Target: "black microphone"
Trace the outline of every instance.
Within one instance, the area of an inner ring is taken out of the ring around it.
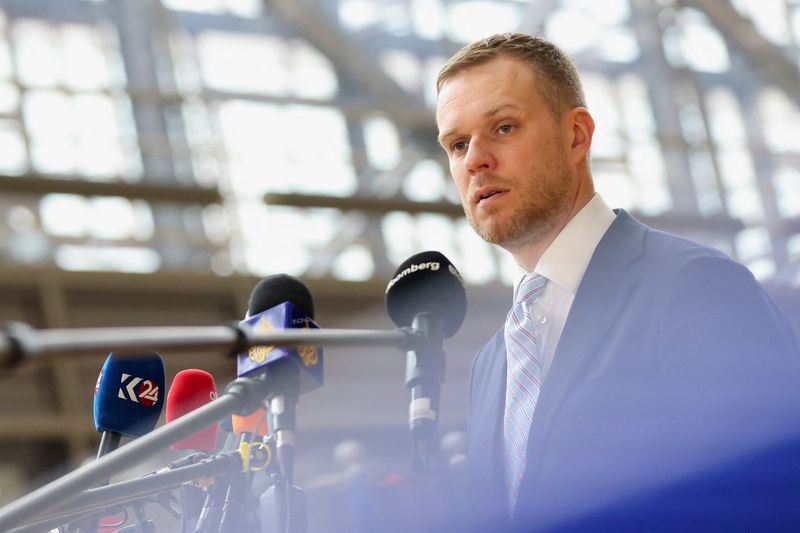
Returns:
[[[322,349],[310,346],[302,346],[292,349],[267,346],[255,346],[238,357],[238,376],[251,376],[266,371],[269,388],[268,397],[270,418],[269,423],[270,434],[276,437],[276,455],[282,478],[290,484],[292,480],[296,422],[296,408],[300,394],[317,388],[322,385],[323,375]],[[249,325],[258,332],[289,328],[319,328],[313,320],[314,310],[313,299],[309,290],[301,280],[285,274],[280,274],[267,277],[258,283],[251,294],[247,316],[243,323]]]
[[[275,440],[275,452],[279,473],[276,483],[261,496],[262,524],[269,523],[275,525],[275,529],[284,533],[305,532],[305,508],[302,490],[293,486],[293,476],[297,403],[301,394],[320,387],[323,380],[323,360],[321,347],[301,346],[291,349],[268,346],[254,346],[238,357],[238,376],[252,375],[266,372],[268,388],[267,399],[269,406],[269,433]],[[266,332],[274,329],[297,328],[310,329],[319,327],[313,320],[314,312],[313,297],[303,282],[291,276],[281,274],[268,277],[258,283],[251,294],[247,316],[243,322],[257,332]]]
[[[440,386],[444,379],[445,363],[443,348],[443,339],[453,336],[463,323],[466,313],[466,295],[461,276],[449,260],[441,252],[427,251],[413,256],[401,264],[388,284],[386,291],[386,306],[390,317],[397,327],[410,327],[423,335],[424,340],[418,348],[407,353],[406,377],[405,386],[411,389],[411,400],[409,408],[409,424],[412,438],[414,470],[424,472],[428,470],[430,451],[435,448]]]

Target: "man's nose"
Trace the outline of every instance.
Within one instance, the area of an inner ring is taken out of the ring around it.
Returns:
[[[497,163],[494,155],[485,141],[478,138],[474,138],[470,140],[465,161],[466,168],[471,173],[486,171],[494,171]]]

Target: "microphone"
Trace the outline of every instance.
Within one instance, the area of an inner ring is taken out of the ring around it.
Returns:
[[[217,395],[215,381],[212,375],[205,371],[197,369],[188,369],[178,372],[174,377],[167,396],[166,405],[166,423],[168,424],[179,418],[216,399]],[[198,457],[203,456],[216,450],[219,427],[214,423],[185,438],[173,443],[170,447],[174,450],[189,454],[194,451]],[[186,484],[180,487],[181,517],[181,531],[188,533],[193,530],[201,513],[204,499],[203,490],[194,485]]]
[[[216,399],[217,395],[215,382],[213,376],[208,372],[197,369],[187,369],[179,372],[175,375],[166,399],[166,422],[169,423]],[[212,453],[216,451],[219,427],[216,423],[170,445],[173,450],[188,450]]]
[[[272,442],[267,437],[269,433],[268,418],[266,410],[262,407],[248,415],[233,415],[231,418],[232,432],[239,440],[239,450],[242,456],[260,449],[267,454],[269,463],[272,456]],[[259,493],[263,492],[264,488],[258,478],[251,477],[250,480],[252,489]],[[269,472],[267,472],[267,481],[269,481]]]
[[[296,406],[300,394],[319,388],[323,380],[323,354],[321,348],[310,346],[299,346],[295,348],[288,348],[269,346],[257,346],[238,356],[238,376],[249,376],[266,371],[270,391],[267,396],[270,414],[269,426],[276,439],[276,454],[282,478],[290,484],[293,476],[294,438],[296,423]],[[261,333],[277,329],[293,328],[318,329],[318,325],[313,321],[314,309],[312,296],[303,282],[285,273],[266,277],[258,283],[251,294],[247,316],[242,323]]]
[[[97,456],[99,458],[118,448],[121,436],[134,438],[142,436],[155,428],[164,404],[162,393],[165,386],[164,364],[159,354],[154,352],[137,356],[118,356],[112,353],[108,356],[100,372],[95,389],[93,409],[96,429],[102,434]]]
[[[255,346],[238,357],[238,375],[242,376],[266,371],[268,385],[269,423],[270,434],[274,435],[279,475],[277,483],[262,494],[262,529],[269,520],[265,520],[265,515],[275,519],[275,531],[305,531],[305,500],[297,495],[300,490],[292,485],[293,472],[296,418],[296,407],[300,394],[316,389],[322,385],[323,375],[322,348],[310,346],[299,346],[295,348],[281,348],[270,346]],[[318,325],[313,321],[314,311],[313,298],[304,283],[291,276],[281,274],[265,278],[258,283],[251,294],[247,316],[243,322],[257,332],[267,332],[277,328],[293,328],[318,329]]]
[[[253,480],[252,473],[238,472],[231,478],[227,491],[221,513],[219,524],[219,532],[236,531],[243,523],[248,525],[247,530],[252,530],[254,520],[247,521],[251,517],[244,511],[254,509],[246,506],[252,497],[251,484]],[[266,410],[262,407],[248,415],[233,415],[231,419],[233,433],[240,438],[239,452],[244,457],[249,457],[255,449],[259,448],[270,457],[272,453],[267,445],[260,440],[268,433]]]
[[[232,415],[231,420],[232,432],[243,441],[250,441],[257,437],[265,437],[268,433],[267,413],[263,407],[262,407],[248,415]]]
[[[119,448],[121,436],[136,438],[152,431],[156,426],[164,404],[162,391],[165,387],[165,374],[163,361],[158,353],[153,352],[136,356],[117,356],[112,352],[107,358],[100,372],[95,386],[93,408],[95,426],[101,437],[97,455],[97,460]],[[98,519],[93,516],[78,525],[92,532],[97,529]],[[104,486],[108,482],[107,478],[99,484]],[[141,521],[146,522],[142,515]],[[137,513],[142,510],[137,507]]]
[[[424,472],[428,470],[430,450],[435,449],[440,386],[444,379],[445,363],[443,348],[443,339],[453,336],[462,325],[466,314],[466,295],[461,276],[451,262],[441,252],[427,251],[412,256],[398,267],[386,290],[386,305],[389,316],[398,327],[410,327],[423,334],[424,342],[418,348],[407,353],[406,376],[405,386],[411,390],[411,400],[409,408],[409,424],[412,438],[414,470]]]
[[[240,323],[249,327],[256,333],[267,333],[277,329],[297,328],[306,329],[320,329],[314,321],[314,307],[313,298],[307,286],[297,278],[284,274],[279,274],[264,278],[255,286],[251,294],[246,318]],[[256,346],[239,355],[237,363],[237,373],[239,377],[259,374],[268,369],[271,373],[280,361],[291,360],[300,371],[300,393],[305,393],[320,387],[323,382],[323,364],[322,349],[310,346],[300,346],[296,348],[290,348],[270,346]]]

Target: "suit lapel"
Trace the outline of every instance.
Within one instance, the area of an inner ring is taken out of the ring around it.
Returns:
[[[484,349],[485,353],[481,354],[481,366],[474,371],[481,376],[480,384],[483,389],[472,395],[483,400],[479,405],[472,405],[473,411],[470,416],[476,423],[475,427],[487,428],[476,435],[479,439],[477,443],[482,451],[491,452],[493,458],[497,453],[502,452],[502,448],[497,448],[498,442],[503,442],[494,437],[502,434],[502,425],[505,395],[506,361],[504,340],[502,328],[495,336],[491,345]]]
[[[648,228],[635,220],[623,210],[618,210],[616,218],[597,246],[576,294],[555,353],[551,369],[543,386],[535,412],[528,443],[528,463],[520,491],[535,489],[535,478],[546,452],[546,444],[566,397],[590,370],[606,335],[613,327],[633,286],[631,270],[635,268],[635,261],[643,252],[643,239]]]
[[[504,478],[502,438],[503,432],[503,417],[505,396],[506,359],[502,328],[478,355],[475,360],[470,388],[472,400],[470,406],[470,446],[469,450],[471,476],[478,484],[477,490],[473,495],[473,502],[475,509],[482,518],[500,521],[508,519],[507,500]],[[483,529],[477,526],[476,531]]]

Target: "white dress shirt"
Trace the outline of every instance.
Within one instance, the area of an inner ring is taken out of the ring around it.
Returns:
[[[572,218],[542,255],[533,271],[547,278],[548,282],[542,295],[533,305],[531,309],[539,354],[543,358],[542,383],[546,377],[553,360],[558,343],[576,293],[596,247],[616,216],[599,194],[595,194],[591,200]],[[515,297],[519,282],[514,287]]]

